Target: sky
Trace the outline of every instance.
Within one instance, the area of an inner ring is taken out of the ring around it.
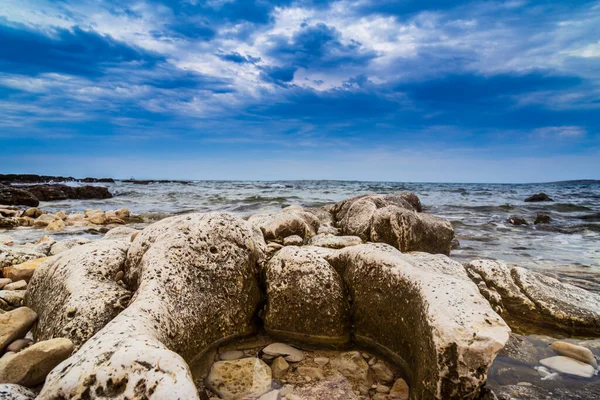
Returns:
[[[572,179],[600,179],[600,1],[338,0],[3,0],[0,9],[0,172],[147,179],[324,179],[441,182],[539,182]]]

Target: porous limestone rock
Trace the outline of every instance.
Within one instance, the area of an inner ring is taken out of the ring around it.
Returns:
[[[37,258],[9,267],[4,268],[3,271],[4,276],[14,281],[24,280],[28,282],[31,278],[36,270],[41,264],[49,259],[49,257],[40,257],[42,258]]]
[[[6,311],[22,306],[25,293],[25,291],[21,290],[0,290],[0,307]]]
[[[23,248],[1,245],[0,246],[0,268],[3,268],[23,263],[27,261],[43,257],[44,257],[48,254],[40,252],[37,248]]]
[[[421,213],[422,208],[418,197],[412,193],[401,193],[386,195],[363,195],[341,201],[331,208],[337,225],[345,235],[352,235],[359,236],[363,241],[382,242],[390,244],[404,252],[411,251],[423,251],[434,253],[449,254],[454,233],[451,224],[443,218]]]
[[[596,336],[600,335],[600,295],[566,283],[561,282],[554,278],[519,267],[510,267],[500,261],[486,260],[475,260],[466,265],[467,270],[472,279],[482,281],[485,285],[481,291],[496,292],[498,296],[492,297],[490,301],[496,301],[504,311],[503,316],[509,321],[525,329],[531,327],[537,330],[541,329],[558,330],[571,334]]]
[[[117,227],[110,230],[105,234],[104,239],[111,239],[124,240],[131,241],[131,238],[134,233],[140,232],[139,230],[123,226],[125,227]]]
[[[64,221],[62,219],[58,219],[49,223],[45,228],[46,231],[59,231],[64,230],[66,226]]]
[[[249,222],[262,231],[265,240],[269,240],[278,239],[282,240],[289,236],[296,235],[304,239],[315,235],[319,228],[320,223],[317,217],[313,214],[305,211],[302,207],[296,206],[291,206],[283,209],[279,212],[274,214],[259,214],[253,215],[248,218]]]
[[[182,215],[164,219],[148,227],[136,237],[128,252],[124,281],[136,291],[128,307],[91,338],[71,357],[49,374],[39,399],[63,397],[71,398],[88,394],[98,397],[117,396],[124,398],[142,397],[199,399],[187,362],[192,362],[204,349],[218,341],[236,335],[247,334],[253,331],[252,318],[261,299],[255,274],[257,263],[262,259],[265,244],[261,234],[248,223],[231,215],[220,213]],[[80,285],[76,291],[86,291],[88,285]],[[124,242],[102,240],[106,244]],[[70,250],[76,251],[89,245]]]
[[[219,361],[213,364],[206,380],[207,386],[216,393],[223,399],[227,400],[247,398],[255,398],[267,392],[271,389],[272,376],[271,369],[261,360],[257,358],[244,358],[239,360],[227,361]]]
[[[362,244],[363,240],[357,236],[338,236],[327,234],[319,234],[315,236],[310,238],[307,245],[336,249]]]
[[[510,330],[504,322],[491,308],[474,283],[465,278],[464,273],[453,273],[452,265],[441,267],[427,267],[436,263],[423,262],[424,255],[420,255],[417,261],[386,244],[363,244],[342,249],[325,257],[342,274],[352,300],[352,311],[355,337],[358,343],[378,347],[403,360],[410,376],[412,398],[444,399],[453,398],[473,399],[477,397],[486,377],[487,370],[498,352],[508,340]]]
[[[34,400],[36,397],[35,393],[28,389],[22,386],[14,384],[0,384],[0,400]]]
[[[10,344],[17,339],[24,337],[27,332],[31,329],[37,318],[36,312],[26,307],[21,307],[3,314],[0,314],[0,353]]]
[[[286,246],[301,246],[304,242],[303,238],[297,235],[293,235],[291,236],[285,237],[283,240],[283,245]]]
[[[61,252],[38,267],[29,284],[25,301],[26,305],[38,313],[39,321],[34,331],[35,340],[45,340],[57,337],[69,338],[77,349],[127,306],[131,293],[112,280],[116,273],[124,268],[128,247],[128,243],[103,241],[97,241]]]
[[[291,246],[287,246],[280,250],[264,267],[267,301],[265,308],[264,323],[265,330],[271,335],[305,342],[340,344],[348,342],[350,321],[347,297],[342,280],[333,267],[322,257],[310,248]]]
[[[70,340],[63,338],[58,338],[39,342],[17,353],[0,358],[0,383],[11,383],[20,385],[30,387],[43,383],[48,373],[64,360],[69,357],[73,350],[73,344]]]
[[[55,255],[61,253],[74,247],[80,246],[92,242],[86,238],[71,238],[69,239],[62,240],[53,244],[50,250],[49,255]]]

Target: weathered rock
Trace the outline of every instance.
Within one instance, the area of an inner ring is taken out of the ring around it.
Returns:
[[[235,350],[231,350],[233,351],[227,351],[219,354],[219,359],[222,361],[227,361],[236,360],[244,357],[245,355],[243,351]]]
[[[34,218],[36,218],[40,216],[46,212],[37,208],[38,207],[33,207],[26,210],[25,209],[23,216]]]
[[[590,349],[580,346],[566,342],[561,341],[557,341],[550,344],[550,348],[557,354],[563,356],[569,357],[582,362],[590,365],[597,369],[598,369],[598,364],[596,359]]]
[[[90,223],[98,225],[102,225],[102,224],[106,223],[106,218],[104,214],[105,213],[97,213],[92,215],[91,215],[88,219]]]
[[[14,241],[12,237],[8,235],[6,235],[0,234],[0,245],[11,246],[13,246],[14,245]]]
[[[297,235],[293,235],[291,236],[285,237],[283,240],[283,245],[286,246],[301,246],[304,242],[303,238]]]
[[[341,353],[338,357],[331,359],[330,363],[333,368],[341,373],[345,377],[358,383],[364,383],[370,386],[371,382],[369,374],[369,365],[357,350],[348,352]]]
[[[552,219],[551,219],[550,215],[546,214],[538,213],[534,222],[535,225],[542,224],[547,224],[551,223]]]
[[[254,328],[251,321],[260,299],[259,289],[254,274],[257,262],[262,259],[265,245],[262,236],[247,222],[227,214],[210,213],[206,214],[190,214],[164,219],[148,227],[136,237],[128,252],[124,281],[137,290],[128,307],[85,343],[72,357],[61,364],[48,376],[39,398],[75,397],[85,393],[105,393],[117,384],[121,397],[142,397],[199,399],[186,361],[190,362],[207,347],[222,339],[235,335],[251,333]],[[74,289],[79,293],[89,290],[89,284],[83,284]],[[101,240],[106,244],[124,242]],[[89,245],[70,250],[75,252]]]
[[[257,397],[267,392],[271,389],[271,385],[272,377],[270,368],[261,360],[257,358],[245,358],[240,360],[228,361],[221,361],[214,363],[206,380],[207,386],[216,393],[223,399],[238,399],[252,397]]]
[[[32,259],[13,266],[4,268],[3,271],[4,276],[14,281],[25,280],[27,283],[31,278],[35,271],[41,264],[49,259],[49,257],[42,257],[40,258],[34,258]],[[33,254],[39,257],[42,254],[36,252]]]
[[[117,227],[110,230],[105,234],[104,239],[110,239],[125,240],[129,241],[134,233],[140,232],[140,231],[132,228],[126,227]]]
[[[323,366],[327,365],[329,362],[330,361],[329,358],[325,357],[317,357],[313,360],[316,365]]]
[[[0,315],[0,353],[12,342],[23,337],[28,332],[35,322],[37,318],[36,312],[26,307],[22,307],[17,309]]]
[[[46,227],[46,226],[59,219],[53,214],[42,214],[33,221],[33,226],[40,227]]]
[[[20,226],[20,222],[17,218],[11,217],[6,217],[0,216],[0,229],[12,229],[17,227]]]
[[[594,376],[596,372],[595,368],[588,364],[580,361],[575,360],[569,357],[561,356],[555,356],[540,360],[540,364],[551,369],[561,373],[587,378],[590,378]]]
[[[120,242],[97,241],[62,252],[38,267],[29,285],[26,297],[26,305],[38,313],[39,321],[33,333],[37,340],[45,340],[57,337],[64,337],[70,339],[77,349],[127,306],[131,293],[112,280],[115,274],[124,268],[128,244]]]
[[[322,247],[335,249],[339,249],[350,246],[358,245],[363,243],[362,239],[357,236],[338,236],[323,234],[319,234],[310,238],[308,242],[309,245]]]
[[[70,340],[62,338],[58,338],[50,340],[39,342],[15,354],[0,359],[0,383],[11,383],[31,387],[43,383],[48,373],[64,360],[69,357],[73,350],[73,344]]]
[[[376,363],[371,366],[374,373],[377,381],[383,383],[390,383],[394,381],[394,374],[390,369],[385,363],[381,361],[377,361]]]
[[[6,285],[3,289],[4,290],[25,290],[27,287],[27,282],[24,280],[20,280]]]
[[[558,330],[571,334],[595,336],[600,335],[600,295],[560,281],[542,274],[518,267],[510,267],[501,262],[489,260],[476,260],[467,264],[466,268],[471,276],[475,276],[483,280],[486,290],[497,293],[501,299],[499,305],[504,311],[503,316],[509,321],[525,329],[529,326],[536,330],[543,329]]]
[[[12,265],[15,265],[23,263],[26,261],[33,260],[37,258],[45,257],[47,255],[40,252],[36,249],[32,248],[32,249],[13,247],[5,246],[0,244],[0,268],[9,267]],[[3,276],[10,278],[9,276],[5,275]]]
[[[34,195],[27,191],[11,186],[7,186],[0,184],[0,204],[11,205],[24,205],[33,207],[37,207],[39,205],[39,201]]]
[[[286,361],[293,362],[293,363],[302,361],[305,357],[304,353],[300,350],[288,345],[281,343],[272,343],[264,348],[262,351],[265,354],[275,357],[283,357]]]
[[[524,218],[516,216],[512,216],[507,219],[507,222],[512,225],[518,226],[523,225],[528,225],[527,221]]]
[[[0,384],[0,400],[34,400],[36,397],[35,393],[28,389],[22,386],[13,384]]]
[[[262,231],[265,240],[269,240],[278,239],[282,240],[287,237],[296,235],[304,239],[315,235],[319,227],[319,221],[315,215],[305,211],[300,206],[290,206],[275,214],[259,214],[250,216],[248,220],[252,225],[258,228]]]
[[[14,308],[21,307],[23,304],[24,294],[24,290],[0,290],[0,299],[3,303],[8,305],[8,309],[5,309],[6,312]]]
[[[310,248],[289,246],[280,250],[264,267],[264,273],[266,284],[267,302],[265,307],[264,324],[265,330],[273,336],[307,342],[341,344],[348,342],[350,321],[347,297],[341,278],[325,259]]]
[[[43,184],[41,185],[32,185],[22,186],[22,188],[29,192],[40,201],[50,201],[70,199],[105,199],[113,197],[106,187],[88,185],[76,187],[59,184]],[[25,204],[35,207],[39,204]]]
[[[352,300],[352,312],[356,340],[360,343],[376,346],[391,352],[405,360],[412,376],[414,398],[444,399],[449,398],[476,398],[485,380],[487,369],[508,339],[509,329],[501,318],[491,309],[489,304],[479,293],[477,286],[471,282],[451,263],[441,266],[435,266],[440,256],[432,256],[432,262],[424,262],[426,255],[420,254],[415,258],[401,253],[389,245],[379,244],[367,244],[344,248],[326,258],[342,274]]]
[[[13,282],[12,281],[12,280],[8,278],[0,278],[0,289],[2,289],[7,285]]]
[[[290,394],[286,394],[286,399],[293,400],[318,399],[335,400],[355,400],[359,398],[354,392],[351,384],[344,376],[337,372],[313,383],[312,381],[310,385],[305,385],[301,387],[295,387]]]
[[[526,202],[538,202],[553,201],[553,199],[551,198],[546,194],[542,192],[542,193],[535,194],[529,197],[524,200]]]
[[[289,369],[289,365],[285,359],[283,357],[279,356],[273,360],[271,367],[273,378],[278,379],[279,379],[283,378]]]
[[[86,238],[70,238],[72,239],[67,239],[59,241],[52,245],[49,254],[54,255],[61,253],[74,247],[80,246],[92,242]]]
[[[60,219],[58,219],[49,223],[45,228],[46,231],[59,231],[64,230],[66,226],[64,221]]]
[[[29,346],[32,344],[32,340],[28,339],[24,338],[26,339],[18,339],[14,341],[6,347],[6,352],[14,352],[16,353]]]
[[[409,398],[409,388],[405,380],[403,379],[399,379],[397,380],[396,380],[389,393],[391,398],[393,399],[402,400],[408,400]]]

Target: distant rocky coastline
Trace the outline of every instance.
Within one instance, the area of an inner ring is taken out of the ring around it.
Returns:
[[[576,376],[593,399],[598,363],[590,348],[567,341],[551,341],[552,356],[534,357],[517,334],[539,332],[558,337],[600,337],[600,295],[559,281],[553,277],[496,261],[476,259],[464,265],[448,257],[454,245],[454,229],[448,220],[425,213],[415,193],[361,195],[321,207],[288,206],[275,213],[236,216],[222,212],[181,214],[141,227],[139,218],[126,209],[51,213],[36,207],[0,206],[0,220],[5,228],[29,227],[50,236],[71,229],[101,229],[106,233],[102,240],[42,238],[34,243],[16,245],[7,234],[0,234],[0,362],[0,397],[14,399],[101,398],[274,399],[507,399],[526,392],[529,399],[546,399],[549,393],[527,381],[491,387],[486,384],[489,372],[496,378],[495,359],[529,357],[537,377]]]

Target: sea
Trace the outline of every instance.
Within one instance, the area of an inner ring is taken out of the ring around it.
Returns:
[[[115,197],[103,200],[66,200],[40,203],[40,208],[54,212],[61,210],[71,212],[92,209],[110,210],[125,207],[144,218],[142,226],[172,215],[193,212],[222,211],[240,215],[274,212],[289,205],[320,206],[361,194],[411,191],[419,196],[426,212],[448,219],[454,227],[460,246],[451,252],[451,257],[461,262],[465,262],[480,258],[493,259],[554,275],[573,284],[600,293],[600,183],[576,184],[570,183],[548,184],[496,184],[367,182],[359,181],[307,181],[234,181],[128,182],[103,183]],[[22,228],[15,231],[6,232],[21,242],[37,239],[44,233],[40,229]],[[527,203],[523,199],[541,191],[553,198],[553,202]],[[57,239],[75,236],[94,236],[94,232],[68,230],[53,235]],[[519,216],[527,221],[529,225],[513,226],[506,221],[510,216]],[[552,220],[550,224],[533,224],[538,213],[549,214]]]

